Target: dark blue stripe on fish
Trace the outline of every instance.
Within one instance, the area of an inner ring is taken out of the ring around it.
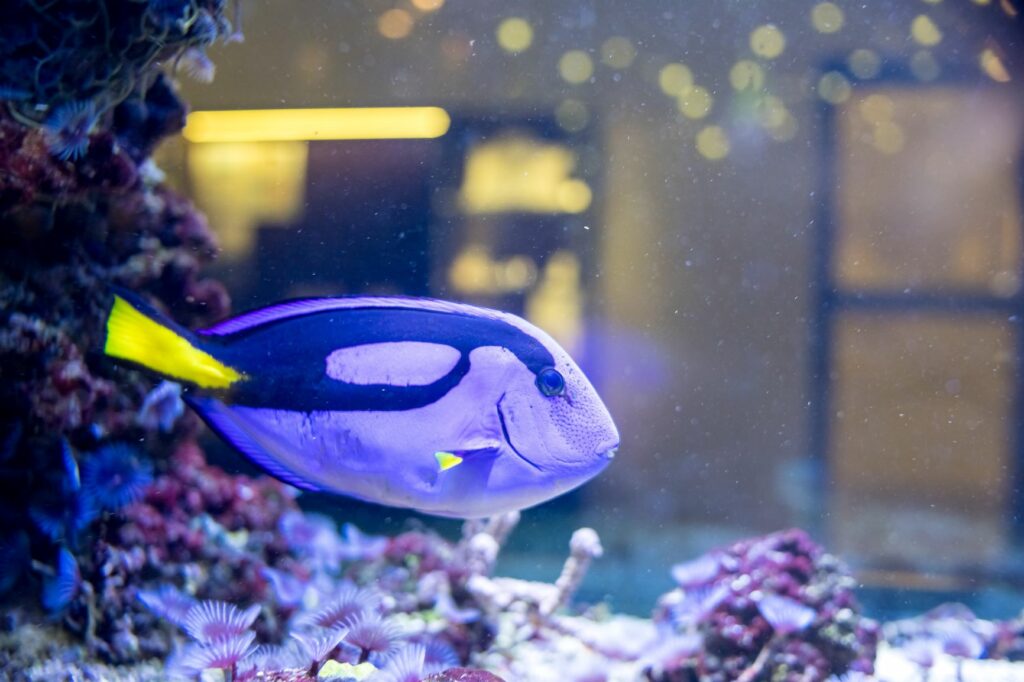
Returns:
[[[209,341],[208,345],[218,359],[248,375],[225,398],[233,404],[291,410],[399,411],[419,408],[436,402],[458,384],[470,369],[469,353],[479,347],[500,346],[509,350],[534,373],[554,364],[553,356],[541,342],[517,327],[502,320],[457,313],[392,307],[331,310],[282,319]],[[325,372],[327,355],[338,349],[368,344],[414,341],[449,345],[461,351],[461,359],[445,376],[431,384],[419,386],[357,385],[331,379]]]

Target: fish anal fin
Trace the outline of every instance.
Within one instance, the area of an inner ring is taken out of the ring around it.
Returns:
[[[214,398],[191,396],[186,396],[185,400],[200,416],[212,430],[255,464],[274,477],[292,486],[311,491],[321,491],[319,487],[296,474],[281,464],[269,449],[270,445],[250,426],[246,424],[246,420],[235,413],[231,407]]]

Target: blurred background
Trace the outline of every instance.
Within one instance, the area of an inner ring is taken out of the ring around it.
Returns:
[[[217,78],[208,86],[209,64],[181,63],[196,79],[183,85],[194,110],[184,134],[160,150],[159,165],[205,211],[223,248],[216,273],[228,283],[238,310],[305,294],[403,293],[463,300],[522,313],[561,340],[593,379],[617,420],[624,441],[613,467],[580,491],[526,513],[499,570],[523,577],[555,577],[571,530],[584,523],[599,530],[607,553],[588,578],[584,597],[608,597],[616,609],[645,614],[670,583],[668,567],[715,545],[790,526],[804,526],[855,569],[870,613],[893,616],[957,597],[987,616],[1010,617],[1024,604],[1022,456],[1024,440],[1021,160],[1024,107],[1018,0],[778,1],[446,0],[244,0],[244,43],[213,50]],[[420,522],[453,534],[458,525],[340,499],[307,496],[307,503],[378,532]],[[229,468],[246,465],[225,452]]]

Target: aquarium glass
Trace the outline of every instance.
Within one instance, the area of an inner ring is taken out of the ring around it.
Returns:
[[[64,660],[77,679],[238,679],[285,664],[257,646],[287,642],[298,679],[422,679],[457,664],[514,680],[784,681],[1024,678],[1024,472],[1024,53],[1021,0],[236,0],[10,0],[0,11],[0,487],[0,679],[55,680]],[[241,321],[212,326],[235,314],[295,300]],[[40,632],[67,645],[24,649]]]

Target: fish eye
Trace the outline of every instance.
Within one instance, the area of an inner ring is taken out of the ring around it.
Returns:
[[[553,368],[545,368],[538,373],[536,383],[542,394],[549,397],[561,395],[565,392],[565,382],[564,378],[560,372]]]

